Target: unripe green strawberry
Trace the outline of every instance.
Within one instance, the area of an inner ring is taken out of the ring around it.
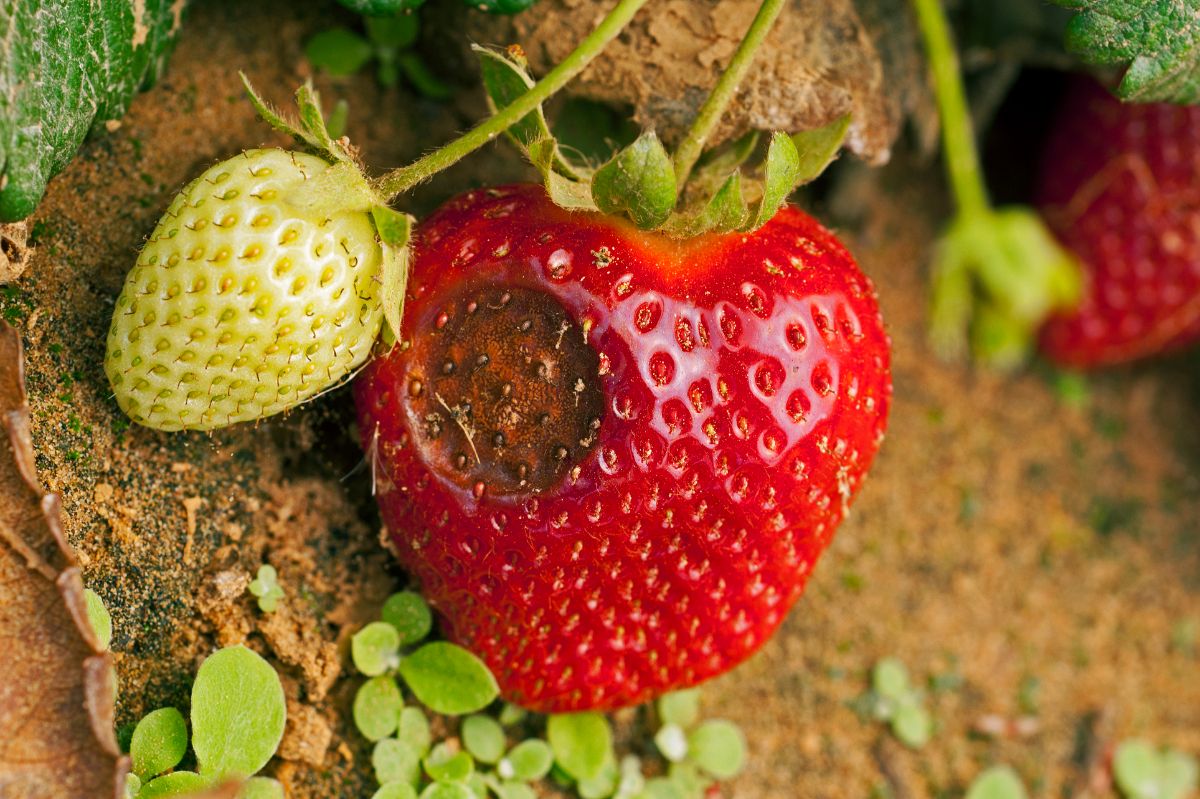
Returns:
[[[305,182],[334,168],[318,157],[279,149],[252,150],[215,165],[182,190],[165,213],[129,274],[117,303],[107,341],[105,367],[119,405],[135,422],[161,430],[208,429],[263,418],[297,405],[337,383],[366,360],[384,318],[380,287],[383,252],[368,210],[334,210],[339,200],[296,204]]]

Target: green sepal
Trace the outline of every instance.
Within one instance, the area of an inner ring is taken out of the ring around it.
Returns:
[[[577,211],[594,211],[598,210],[593,198],[590,182],[586,180],[577,180],[562,174],[554,169],[554,164],[558,154],[558,146],[556,140],[549,138],[532,142],[527,151],[530,162],[542,175],[545,188],[552,201],[561,208]]]
[[[535,84],[524,65],[508,53],[475,45],[473,49],[480,61],[481,77],[490,108],[494,114],[504,108],[531,89]],[[534,142],[555,141],[545,117],[543,109],[539,107],[508,128],[506,135],[527,155]],[[561,152],[555,142],[552,163],[553,169],[572,179],[585,180],[588,176],[588,170],[571,163]]]
[[[693,170],[686,187],[677,187],[689,197],[710,197],[726,182],[731,174],[736,171],[753,156],[758,147],[762,132],[756,130],[752,130],[735,140],[713,150],[706,152]]]
[[[396,211],[385,205],[376,205],[371,208],[371,214],[381,241],[383,256],[381,268],[382,291],[381,298],[385,320],[395,337],[399,339],[411,262],[411,254],[408,244],[414,219],[407,214]]]
[[[591,197],[598,209],[607,214],[626,214],[640,229],[653,229],[664,223],[671,214],[677,199],[675,175],[671,159],[655,133],[648,130],[598,169],[592,178]]]
[[[1029,208],[1013,206],[962,215],[953,222],[939,241],[933,264],[933,296],[930,329],[931,344],[942,358],[959,359],[972,350],[977,357],[999,368],[1014,368],[1027,357],[1039,325],[1055,311],[1069,309],[1077,302],[1081,289],[1081,271],[1074,257],[1057,242],[1036,213]]]
[[[736,171],[724,180],[720,187],[698,211],[674,212],[661,229],[670,235],[680,238],[691,238],[707,232],[727,232],[740,229],[746,224],[750,213],[743,192],[743,179],[741,173]]]
[[[353,159],[348,151],[330,135],[319,105],[319,96],[309,80],[296,91],[295,98],[299,113],[299,120],[294,122],[286,118],[259,95],[243,72],[238,72],[251,103],[260,117],[271,127],[292,137],[298,144],[333,163],[343,162],[353,164]]]
[[[851,115],[847,113],[823,127],[797,133],[790,135],[797,152],[799,161],[799,173],[794,187],[810,182],[820,176],[836,157],[844,142],[851,120]]]
[[[772,136],[764,162],[759,187],[761,194],[754,211],[750,216],[749,221],[742,226],[742,230],[755,230],[768,222],[782,205],[800,180],[800,158],[796,147],[789,135],[776,131]]]

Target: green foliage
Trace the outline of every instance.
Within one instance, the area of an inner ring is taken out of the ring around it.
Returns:
[[[1168,102],[1194,104],[1200,101],[1200,26],[1196,23],[1200,14],[1200,0],[1053,0],[1059,5],[1079,11],[1067,27],[1067,49],[1094,64],[1128,66],[1116,93],[1124,100],[1136,102]]]
[[[1006,766],[996,766],[988,769],[978,776],[972,783],[964,799],[1027,799],[1028,794],[1019,778],[1013,770]]]
[[[1128,799],[1183,799],[1196,791],[1200,777],[1200,768],[1195,757],[1170,748],[1158,749],[1148,742],[1137,740],[1121,742],[1116,751],[1113,761],[1114,776],[1122,795]]]
[[[176,708],[164,707],[147,714],[136,726],[130,744],[130,753],[133,771],[142,782],[176,767],[186,754],[188,739],[187,728],[182,714]]]
[[[126,790],[129,799],[153,799],[191,794],[231,780],[242,780],[239,799],[283,799],[283,788],[276,780],[253,776],[272,758],[281,740],[286,719],[286,705],[281,682],[272,667],[257,654],[241,645],[220,650],[207,658],[201,666],[193,686],[191,715],[192,747],[198,766],[198,771],[170,771],[181,763],[187,751],[187,729],[180,711],[167,707],[151,712],[138,723],[129,742],[133,771]]]
[[[401,661],[399,671],[412,691],[420,701],[436,712],[451,715],[471,713],[483,708],[496,698],[499,689],[494,677],[483,662],[462,647],[446,642],[433,642],[423,646]]]
[[[0,221],[20,220],[32,212],[42,197],[47,181],[64,168],[91,129],[122,116],[135,93],[158,78],[177,31],[176,3],[171,0],[147,0],[143,3],[131,3],[126,0],[59,0],[51,3],[17,0],[0,6],[0,110]]]
[[[597,776],[606,762],[613,758],[611,729],[607,719],[601,714],[593,712],[551,715],[547,722],[547,738],[557,764],[576,780],[588,780]]]
[[[362,15],[385,17],[415,10],[424,4],[424,0],[337,0],[345,7]]]
[[[372,752],[371,761],[378,781],[382,786],[392,782],[401,782],[416,786],[421,772],[421,757],[409,744],[394,738],[386,738],[377,742]]]
[[[879,661],[872,670],[872,690],[863,698],[862,703],[870,716],[889,723],[893,734],[904,744],[914,749],[923,747],[931,737],[933,729],[933,720],[925,706],[923,693],[912,686],[907,669],[898,659],[889,657]]]
[[[423,95],[436,99],[447,99],[453,92],[434,75],[413,48],[419,36],[419,20],[417,15],[373,10],[363,21],[364,30],[362,34],[344,27],[338,27],[319,32],[306,41],[305,55],[314,67],[336,77],[356,74],[373,61],[377,64],[377,80],[384,86],[394,86],[402,76]],[[391,4],[417,7],[422,0],[408,1]],[[373,0],[377,5],[385,5],[381,0]]]
[[[673,724],[683,727],[688,727],[696,723],[700,714],[700,708],[699,704],[700,690],[694,688],[674,692],[664,695],[657,700],[657,707],[659,718],[664,725]]]
[[[111,616],[99,595],[91,589],[84,589],[84,597],[86,614],[90,625],[102,650],[107,650],[111,643],[113,628]]]
[[[510,15],[519,13],[528,9],[534,5],[537,0],[461,0],[466,6],[484,11],[491,14],[504,15]]]
[[[489,716],[483,715],[473,715],[462,721],[461,736],[463,745],[470,754],[482,763],[495,764],[504,755],[506,744],[505,734],[499,722]]]
[[[381,610],[381,619],[395,627],[400,635],[402,645],[409,645],[418,642],[428,636],[432,628],[432,614],[428,605],[417,593],[410,591],[402,591],[393,595],[386,600]]]
[[[353,706],[353,717],[357,728],[368,740],[377,741],[392,735],[397,729],[404,706],[401,694],[393,677],[386,675],[379,675],[367,680],[357,691]]]
[[[709,232],[752,231],[766,223],[799,185],[813,179],[832,161],[848,130],[849,117],[842,117],[824,128],[791,136],[778,132],[773,134],[763,159],[751,169],[740,168],[754,154],[757,135],[741,139],[706,157],[692,182],[685,186],[677,186],[676,167],[653,132],[644,133],[596,170],[569,158],[552,133],[540,106],[510,127],[506,133],[542,175],[550,199],[563,208],[625,215],[643,229],[659,230],[683,239]],[[499,113],[535,85],[522,58],[510,52],[477,47],[484,87],[493,113]]]
[[[267,564],[259,566],[255,579],[248,586],[249,592],[257,598],[257,603],[261,611],[272,614],[277,608],[279,603],[285,596],[283,590],[277,581],[277,573],[274,567]]]
[[[729,779],[739,773],[745,762],[745,740],[740,730],[730,722],[722,720],[711,720],[703,723],[688,736],[688,750],[695,765],[716,779]]]
[[[351,639],[351,654],[354,665],[362,673],[369,676],[376,676],[397,668],[399,661],[400,635],[393,626],[384,622],[372,622],[356,633]]]
[[[422,764],[427,775],[435,782],[465,782],[469,780],[474,771],[474,760],[468,752],[459,750],[446,743],[439,743],[432,748],[429,753],[423,760]]]

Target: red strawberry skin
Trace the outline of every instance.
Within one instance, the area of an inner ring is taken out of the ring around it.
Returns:
[[[415,230],[413,270],[400,345],[368,367],[355,386],[363,446],[374,455],[378,501],[398,555],[442,617],[445,634],[481,656],[496,675],[505,699],[545,713],[625,707],[725,672],[755,651],[781,623],[845,512],[882,440],[891,393],[888,343],[871,284],[836,238],[806,214],[788,206],[760,231],[679,241],[641,231],[614,217],[561,210],[535,185],[469,192],[449,202]]]
[[[1039,197],[1045,218],[1063,243],[1080,258],[1086,277],[1084,296],[1076,311],[1050,319],[1042,331],[1041,348],[1052,360],[1068,366],[1089,367],[1118,363],[1177,349],[1200,339],[1200,107],[1165,104],[1122,104],[1096,83],[1080,80],[1071,86],[1044,151]]]

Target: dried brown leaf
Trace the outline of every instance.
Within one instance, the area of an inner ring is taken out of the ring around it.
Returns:
[[[58,496],[46,493],[38,480],[29,428],[20,335],[7,323],[0,326],[0,539],[0,731],[0,795],[8,799],[91,799],[107,796],[121,797],[129,761],[120,755],[113,730],[115,678],[111,656],[102,651],[86,617],[80,573],[72,551],[64,538]]]

